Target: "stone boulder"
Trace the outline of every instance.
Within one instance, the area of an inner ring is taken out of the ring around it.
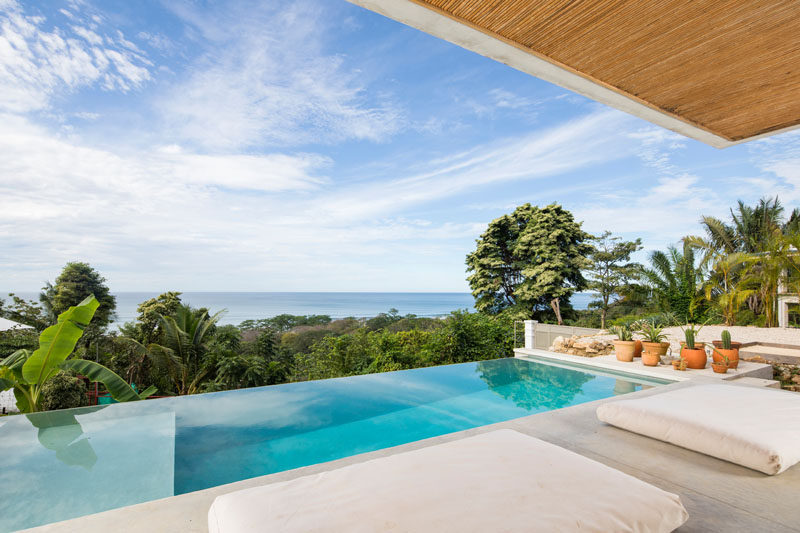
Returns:
[[[566,338],[561,336],[555,338],[552,345],[549,350],[554,352],[587,357],[594,357],[613,353],[614,349],[613,342],[609,339],[602,336],[574,336]]]

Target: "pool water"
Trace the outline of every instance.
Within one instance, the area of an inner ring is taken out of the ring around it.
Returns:
[[[640,389],[644,383],[514,358],[495,360],[182,397],[0,418],[0,532],[25,528],[331,460],[603,398]]]

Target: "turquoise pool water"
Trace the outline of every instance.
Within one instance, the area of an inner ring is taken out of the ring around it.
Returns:
[[[644,383],[513,358],[174,398],[0,418],[0,532],[30,527],[317,463],[638,390]]]

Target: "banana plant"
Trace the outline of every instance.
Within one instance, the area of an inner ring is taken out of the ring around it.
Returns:
[[[92,294],[76,306],[71,307],[59,315],[57,323],[45,329],[39,336],[39,348],[32,352],[28,350],[17,350],[0,363],[0,391],[13,389],[17,405],[21,412],[27,413],[40,411],[42,389],[45,383],[61,370],[73,370],[103,384],[114,399],[121,402],[145,399],[157,391],[153,386],[138,394],[120,377],[112,371],[96,362],[79,359],[69,359],[73,354],[76,345],[100,304]]]

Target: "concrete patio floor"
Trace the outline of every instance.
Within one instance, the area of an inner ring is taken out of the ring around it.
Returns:
[[[551,362],[566,363],[572,366],[588,367],[598,371],[608,371],[640,376],[644,378],[652,378],[671,381],[681,381],[690,380],[707,382],[732,381],[744,378],[752,378],[772,380],[773,370],[771,365],[746,361],[740,361],[737,369],[722,374],[714,372],[709,363],[703,370],[691,369],[684,371],[676,371],[671,365],[645,366],[638,357],[632,362],[619,362],[613,354],[604,356],[588,357],[560,353],[536,349],[516,348],[514,352],[516,357],[526,359],[537,360],[546,360]]]
[[[679,532],[745,532],[779,532],[800,531],[800,507],[797,503],[800,492],[800,466],[796,466],[777,476],[770,476],[733,464],[603,424],[595,416],[596,407],[604,402],[655,394],[696,384],[694,379],[648,389],[637,392],[420,441],[334,461],[252,479],[35,528],[28,531],[51,532],[81,531],[85,532],[132,532],[145,530],[207,532],[207,512],[214,498],[221,494],[249,487],[286,480],[376,458],[466,437],[500,428],[509,428],[540,438],[627,473],[680,496],[691,517]],[[775,394],[795,394],[777,390]]]

